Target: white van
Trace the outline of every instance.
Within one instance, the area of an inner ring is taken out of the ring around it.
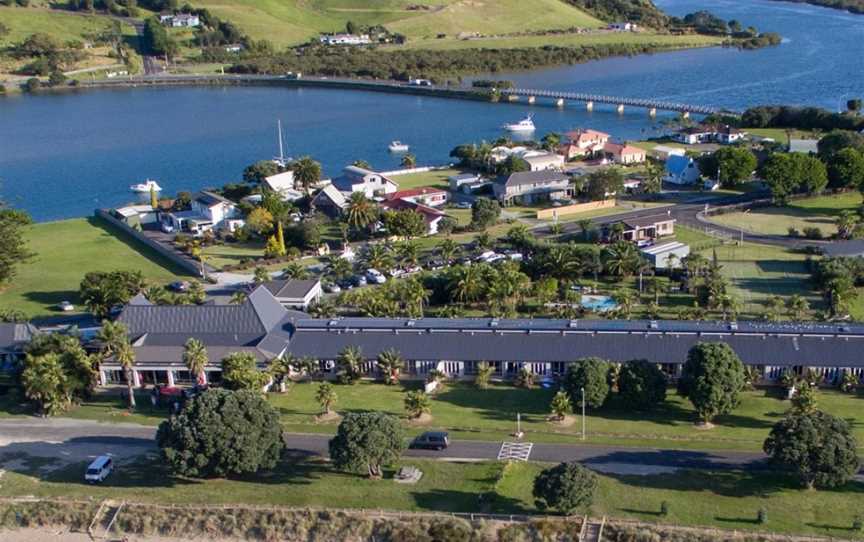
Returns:
[[[93,484],[102,482],[113,472],[114,464],[112,460],[109,456],[99,456],[88,466],[85,475],[85,481]]]
[[[371,268],[366,271],[366,275],[367,281],[373,283],[378,284],[382,284],[386,281],[386,277],[379,271],[373,268]]]

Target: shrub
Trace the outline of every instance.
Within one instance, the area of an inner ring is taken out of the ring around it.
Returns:
[[[804,227],[803,230],[803,234],[805,238],[815,240],[819,240],[823,238],[823,235],[821,229],[814,227]]]
[[[33,77],[33,78],[28,79],[25,83],[23,88],[25,92],[34,92],[39,90],[41,86],[41,81],[37,78]]]
[[[628,407],[638,410],[647,410],[663,402],[666,397],[667,383],[665,374],[661,371],[657,365],[646,360],[633,360],[623,365],[618,378],[619,395]]]
[[[864,530],[864,516],[860,515],[856,515],[853,521],[852,526],[852,530],[860,532]]]
[[[586,406],[597,409],[603,405],[609,393],[610,388],[608,378],[610,367],[608,362],[599,358],[583,358],[569,365],[565,374],[563,386],[569,395],[574,406],[582,406],[582,391],[584,387]]]
[[[794,227],[788,227],[787,232],[789,237],[798,237],[800,236],[800,232]]]
[[[660,511],[660,515],[664,517],[668,516],[670,510],[670,506],[668,502],[667,501],[663,501],[661,502]]]
[[[765,508],[760,508],[757,513],[757,523],[762,525],[766,524],[768,520],[768,516],[767,511]]]
[[[339,426],[336,435],[329,441],[329,452],[335,468],[345,471],[359,473],[366,473],[372,478],[380,478],[382,474],[382,466],[398,460],[405,446],[402,427],[396,417],[382,412],[347,413]]]
[[[547,507],[555,509],[564,514],[570,514],[576,510],[591,505],[597,485],[596,475],[578,462],[563,463],[544,470],[536,477],[533,487],[533,495],[538,501],[538,505],[543,508]]]

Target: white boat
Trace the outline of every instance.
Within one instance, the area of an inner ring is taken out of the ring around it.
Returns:
[[[401,152],[405,152],[409,151],[409,145],[405,144],[397,140],[393,140],[388,147],[389,151],[394,153]]]
[[[159,184],[155,181],[151,179],[147,179],[144,183],[136,184],[132,185],[129,187],[131,191],[141,193],[146,193],[151,191],[159,192],[162,190]]]
[[[503,128],[508,131],[515,132],[524,132],[535,131],[535,126],[532,119],[532,117],[529,113],[525,118],[521,120],[517,123],[510,123],[503,125]]]
[[[286,168],[291,161],[290,158],[285,157],[283,145],[282,134],[281,120],[277,120],[278,146],[279,150],[279,154],[272,159],[272,162],[279,166],[279,167]]]

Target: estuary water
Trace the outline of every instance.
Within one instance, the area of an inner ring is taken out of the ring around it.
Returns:
[[[574,103],[561,111],[551,107],[484,103],[339,90],[238,87],[222,88],[194,88],[102,90],[55,95],[17,96],[0,99],[0,198],[31,213],[38,222],[87,215],[96,207],[117,205],[135,199],[127,187],[148,178],[157,179],[167,193],[199,189],[239,180],[244,166],[276,154],[276,119],[282,119],[287,154],[295,156],[311,155],[321,162],[329,176],[356,159],[364,159],[381,171],[398,167],[399,158],[386,152],[388,143],[396,138],[410,144],[421,165],[446,163],[450,149],[463,142],[495,139],[504,134],[499,127],[532,112],[539,134],[582,126],[603,130],[622,140],[657,135],[663,116],[651,121],[644,110],[628,109],[622,116],[603,106],[590,113]],[[864,16],[805,5],[761,0],[658,0],[658,6],[678,15],[704,8],[767,31],[777,31],[787,38],[781,46],[755,51],[713,48],[609,59],[573,66],[502,75],[526,86],[690,102],[739,109],[766,103],[808,104],[837,109],[848,97],[864,95]]]

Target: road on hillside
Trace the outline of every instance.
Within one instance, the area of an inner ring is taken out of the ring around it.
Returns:
[[[48,419],[30,418],[0,419],[0,468],[3,468],[3,457],[16,457],[23,453],[30,456],[55,458],[67,462],[80,462],[105,453],[121,458],[131,457],[154,451],[155,427],[121,423],[113,424],[63,418]],[[761,453],[737,452],[714,452],[585,445],[575,440],[571,444],[534,444],[528,456],[529,460],[546,462],[581,461],[598,470],[636,473],[645,468],[732,469],[758,470],[767,468],[766,457]],[[502,442],[461,440],[455,439],[446,451],[408,450],[405,456],[437,459],[494,460],[498,458]],[[286,444],[289,450],[312,455],[327,455],[328,435],[287,433]],[[525,440],[530,441],[530,434]]]

